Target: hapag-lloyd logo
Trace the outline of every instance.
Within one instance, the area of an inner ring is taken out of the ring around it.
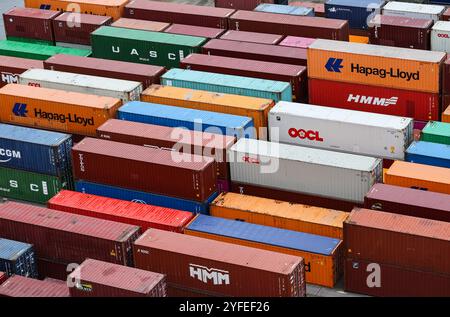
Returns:
[[[230,274],[228,271],[216,269],[194,264],[190,264],[189,267],[190,277],[195,278],[204,283],[207,284],[211,281],[213,285],[230,285]]]
[[[323,142],[325,140],[324,139],[320,137],[320,135],[319,131],[300,129],[292,128],[288,130],[288,133],[291,138],[298,138],[303,140],[306,139],[313,141]]]

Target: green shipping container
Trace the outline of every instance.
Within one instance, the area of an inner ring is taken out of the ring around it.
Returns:
[[[4,197],[14,199],[44,204],[50,199],[63,189],[73,189],[73,186],[71,186],[72,180],[68,184],[63,178],[54,176],[29,172],[20,170],[5,168],[0,168],[0,197]]]
[[[62,54],[71,55],[82,56],[86,57],[91,55],[91,51],[87,50],[67,48],[61,47],[29,43],[14,41],[4,40],[0,42],[0,55],[33,59],[38,60],[45,60],[57,54]]]
[[[196,53],[200,52],[202,46],[207,42],[207,38],[173,34],[114,27],[104,26],[91,33],[91,38],[93,57],[108,59],[138,63],[162,66],[169,68],[178,67],[182,59],[192,53]]]
[[[443,144],[450,145],[450,123],[440,122],[434,121],[430,121],[425,127],[422,131],[421,141],[424,141]]]
[[[7,36],[7,40],[9,41],[13,41],[27,43],[44,45],[51,46],[55,46],[55,44],[54,42],[36,39],[20,37],[13,37]]]

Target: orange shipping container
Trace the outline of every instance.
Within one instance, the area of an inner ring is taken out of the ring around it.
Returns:
[[[450,107],[449,105],[443,113],[442,116],[442,122],[445,122],[450,123]]]
[[[308,47],[307,57],[308,61],[308,76],[312,78],[379,86],[428,92],[433,93],[440,93],[440,73],[446,53],[393,47],[318,39]]]
[[[369,37],[365,36],[349,35],[349,42],[360,43],[364,44],[368,44],[369,42]]]
[[[450,169],[446,168],[412,163],[400,161],[396,161],[388,170],[386,174],[385,181],[386,184],[417,189],[443,193],[446,194],[450,194]]]
[[[265,139],[267,138],[259,133],[259,128],[268,126],[268,114],[270,110],[274,105],[274,101],[269,99],[265,99],[254,97],[226,94],[168,86],[152,85],[141,94],[141,101],[159,104],[216,112],[249,117],[253,118],[254,124],[260,138]]]
[[[343,223],[347,218],[349,214],[345,212],[341,211],[311,206],[280,201],[252,196],[244,195],[233,193],[223,193],[216,198],[210,206],[210,213],[212,216],[242,221],[284,229],[325,236],[343,240]]]
[[[115,98],[92,95],[23,85],[9,84],[0,89],[0,121],[14,124],[53,130],[87,136],[96,136],[96,129],[109,119],[115,118],[117,110],[121,105],[121,100]]]

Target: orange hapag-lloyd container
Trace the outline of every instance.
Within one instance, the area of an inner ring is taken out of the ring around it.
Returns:
[[[9,84],[0,89],[0,121],[8,123],[52,130],[87,136],[96,136],[96,129],[109,119],[115,118],[117,110],[122,104],[120,99],[45,88],[23,85]]]
[[[217,217],[230,219],[279,228],[330,237],[343,240],[343,224],[349,214],[345,212],[341,211],[275,200],[233,193],[222,193],[210,204],[210,215]]]
[[[385,183],[391,185],[395,185],[403,187],[408,187],[416,189],[425,190],[447,194],[450,194],[450,168],[437,167],[429,165],[425,165],[400,161],[395,161],[391,167],[388,170],[385,176]]]
[[[442,122],[445,122],[450,123],[450,106],[448,106],[446,110],[442,113]]]
[[[249,117],[253,118],[255,128],[257,129],[257,134],[261,137],[259,128],[268,127],[268,114],[270,110],[274,105],[274,101],[269,99],[220,93],[168,86],[152,85],[141,94],[141,101],[159,104],[216,112]]]

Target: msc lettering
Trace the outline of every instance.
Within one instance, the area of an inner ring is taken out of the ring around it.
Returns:
[[[178,53],[178,57],[176,53],[168,53],[167,55],[167,59],[170,60],[181,60],[183,59],[185,54],[183,50],[179,50]],[[156,59],[159,57],[157,51],[149,51],[147,55],[147,53],[141,54],[145,57],[149,57],[151,59]],[[139,50],[132,48],[129,54],[132,56],[136,56],[140,57],[142,55],[137,51]],[[120,47],[116,46],[112,46],[112,52],[118,54],[120,53]]]
[[[366,76],[377,76],[381,78],[385,78],[388,76],[394,78],[406,79],[408,82],[412,80],[416,81],[420,81],[420,71],[414,72],[410,72],[402,71],[399,69],[390,68],[389,70],[385,69],[368,67],[361,66],[361,65],[351,63],[351,73],[357,73],[362,74]]]
[[[41,182],[41,186],[38,184],[32,184],[34,183],[29,184],[29,190],[33,192],[38,192],[43,191],[41,192],[45,195],[49,195],[47,182],[43,181]],[[20,187],[19,181],[15,180],[9,180],[9,184],[10,188],[16,188],[16,189]]]
[[[93,126],[94,124],[94,119],[93,117],[89,118],[85,118],[81,117],[76,114],[72,114],[70,113],[66,115],[64,114],[52,113],[43,111],[40,109],[34,109],[35,117],[43,119],[58,121],[62,123],[66,123],[66,122],[78,124],[85,126]]]

